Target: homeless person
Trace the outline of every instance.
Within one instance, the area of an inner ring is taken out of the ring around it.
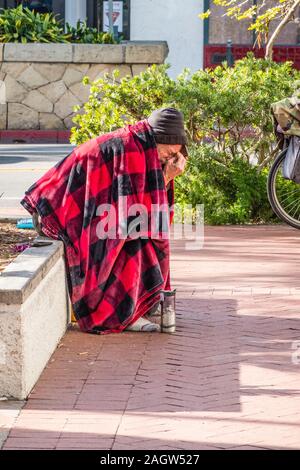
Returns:
[[[85,332],[103,334],[120,332],[124,330],[139,331],[157,331],[159,326],[144,317],[160,303],[160,290],[170,290],[169,239],[169,230],[173,215],[174,191],[174,178],[184,171],[187,155],[186,146],[187,142],[182,113],[173,108],[164,108],[153,112],[149,118],[132,125],[92,139],[77,147],[36,182],[26,193],[21,203],[39,224],[41,232],[46,236],[64,242],[68,287],[74,314],[81,330]]]

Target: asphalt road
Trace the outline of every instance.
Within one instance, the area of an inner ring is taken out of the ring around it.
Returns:
[[[23,216],[29,217],[28,212],[20,205],[20,201],[23,196],[25,191],[49,169],[65,156],[71,152],[74,147],[70,145],[23,145],[0,145],[0,197],[0,218],[19,217]]]

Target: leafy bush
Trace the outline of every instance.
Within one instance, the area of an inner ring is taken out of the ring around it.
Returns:
[[[73,118],[78,127],[72,129],[72,135],[71,139],[72,143],[79,144],[102,133],[109,132],[123,126],[126,123],[133,123],[142,119],[150,114],[153,109],[163,106],[173,91],[175,82],[166,74],[167,66],[158,66],[154,65],[135,77],[129,76],[119,79],[120,74],[117,69],[110,78],[108,75],[92,83],[87,76],[84,78],[83,83],[91,86],[89,100],[84,106],[84,112],[77,115]],[[75,110],[80,110],[80,107],[75,107]]]
[[[177,180],[177,200],[183,203],[196,204],[205,202],[207,223],[243,223],[251,221],[259,222],[275,220],[268,203],[266,191],[266,182],[268,167],[278,150],[273,133],[273,126],[269,110],[271,103],[292,94],[300,74],[289,62],[277,63],[267,60],[254,58],[252,53],[245,58],[239,61],[231,69],[224,64],[213,70],[200,70],[192,75],[187,70],[174,81],[167,75],[167,66],[153,66],[135,77],[128,76],[121,79],[117,71],[92,83],[86,76],[84,83],[91,86],[90,100],[82,108],[75,108],[79,112],[74,118],[74,123],[78,125],[72,129],[71,143],[80,144],[93,137],[147,117],[152,110],[164,106],[175,106],[184,113],[186,129],[193,148],[187,172]]]
[[[114,39],[112,34],[108,32],[100,32],[95,28],[87,26],[86,21],[82,21],[78,20],[76,27],[72,26],[67,22],[66,25],[67,34],[70,38],[69,41],[73,43],[90,43],[95,44],[99,43],[104,44],[111,44],[116,43],[115,39]]]
[[[175,186],[176,196],[176,202],[183,205],[188,204],[195,206],[199,204],[204,204],[205,212],[204,211],[205,223],[214,225],[225,224],[236,224],[270,222],[275,222],[276,218],[269,205],[266,190],[267,177],[268,173],[267,168],[260,171],[254,166],[240,158],[235,158],[228,165],[223,163],[220,158],[220,154],[215,155],[216,151],[211,145],[205,144],[201,146],[193,145],[190,149],[190,155],[187,169],[181,177],[177,178]]]
[[[106,76],[92,83],[90,101],[85,105],[83,114],[76,116],[75,122],[78,126],[77,130],[73,128],[72,142],[80,143],[93,136],[114,129],[127,122],[132,122],[147,117],[152,110],[160,106],[171,105],[178,107],[184,113],[187,132],[192,142],[201,143],[204,138],[213,142],[218,151],[225,156],[228,162],[237,155],[249,162],[254,160],[263,168],[272,154],[274,143],[273,129],[269,111],[271,103],[291,94],[294,90],[293,85],[300,77],[300,72],[292,68],[291,62],[277,63],[262,59],[255,59],[252,53],[247,58],[237,61],[234,67],[220,66],[213,70],[201,70],[191,75],[187,70],[175,80],[168,77],[167,66],[153,66],[135,77],[128,76],[121,79],[116,71],[112,76]],[[89,78],[85,78],[85,83],[90,84]]]
[[[20,4],[17,8],[9,9],[1,9],[0,20],[0,42],[3,43],[13,42],[18,43],[30,43],[34,42],[51,43],[65,43],[69,42],[80,43],[92,43],[111,44],[116,42],[111,34],[100,32],[95,28],[88,27],[85,21],[84,22],[78,21],[76,28],[66,23],[66,34],[64,31],[64,25],[62,21],[58,19],[53,13],[38,13]]]
[[[1,9],[0,20],[0,42],[3,43],[13,42],[18,43],[39,42],[48,43],[52,42],[59,43],[63,43],[68,42],[69,36],[65,34],[62,24],[56,18],[52,13],[41,14],[31,10],[21,4],[17,8],[11,9]]]
[[[204,72],[210,76],[209,88],[202,93],[201,108],[201,116],[197,110],[192,114],[191,129],[196,138],[207,136],[213,141],[219,151],[225,153],[228,161],[238,156],[248,162],[255,161],[262,169],[273,157],[277,150],[274,146],[273,124],[270,115],[270,104],[292,94],[295,81],[300,77],[299,71],[294,69],[291,62],[279,63],[262,59],[255,59],[252,53],[245,58],[236,62],[234,67],[221,66],[212,71]],[[193,88],[200,88],[197,84],[199,80],[197,74],[188,82],[189,96],[193,97],[194,93]],[[184,92],[186,80],[181,80],[181,86]],[[186,102],[186,115],[188,115],[190,106]],[[208,83],[206,75],[200,82]]]

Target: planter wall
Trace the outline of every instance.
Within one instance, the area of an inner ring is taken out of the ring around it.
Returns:
[[[28,44],[0,44],[0,130],[7,130],[60,130],[69,129],[75,125],[72,121],[74,105],[81,105],[88,100],[89,92],[89,86],[85,86],[81,83],[84,76],[88,76],[93,80],[113,71],[119,69],[122,76],[129,75],[133,76],[139,73],[151,64],[163,64],[168,53],[167,42],[128,42],[118,45],[68,44],[42,44],[38,43]]]
[[[52,246],[28,249],[6,268],[0,275],[0,397],[5,397],[17,399],[25,399],[35,384],[65,332],[69,319],[69,299],[66,288],[64,255],[62,243],[51,240]]]

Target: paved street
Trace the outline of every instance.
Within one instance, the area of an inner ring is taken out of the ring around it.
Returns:
[[[205,245],[202,251],[184,251],[184,241],[173,241],[172,258],[172,272],[173,284],[177,289],[177,331],[175,335],[140,333],[125,333],[118,335],[97,336],[84,334],[74,328],[66,334],[20,414],[14,404],[0,404],[0,430],[3,435],[12,429],[3,449],[188,449],[300,449],[300,348],[300,318],[299,314],[300,292],[300,232],[287,227],[246,226],[242,227],[206,227],[205,232]],[[46,313],[51,323],[51,312]]]
[[[70,152],[74,148],[70,145],[25,145],[0,145],[0,195],[4,193],[0,199],[0,217],[29,216],[28,212],[20,206],[19,201],[23,196],[25,191],[50,168],[58,161]]]

